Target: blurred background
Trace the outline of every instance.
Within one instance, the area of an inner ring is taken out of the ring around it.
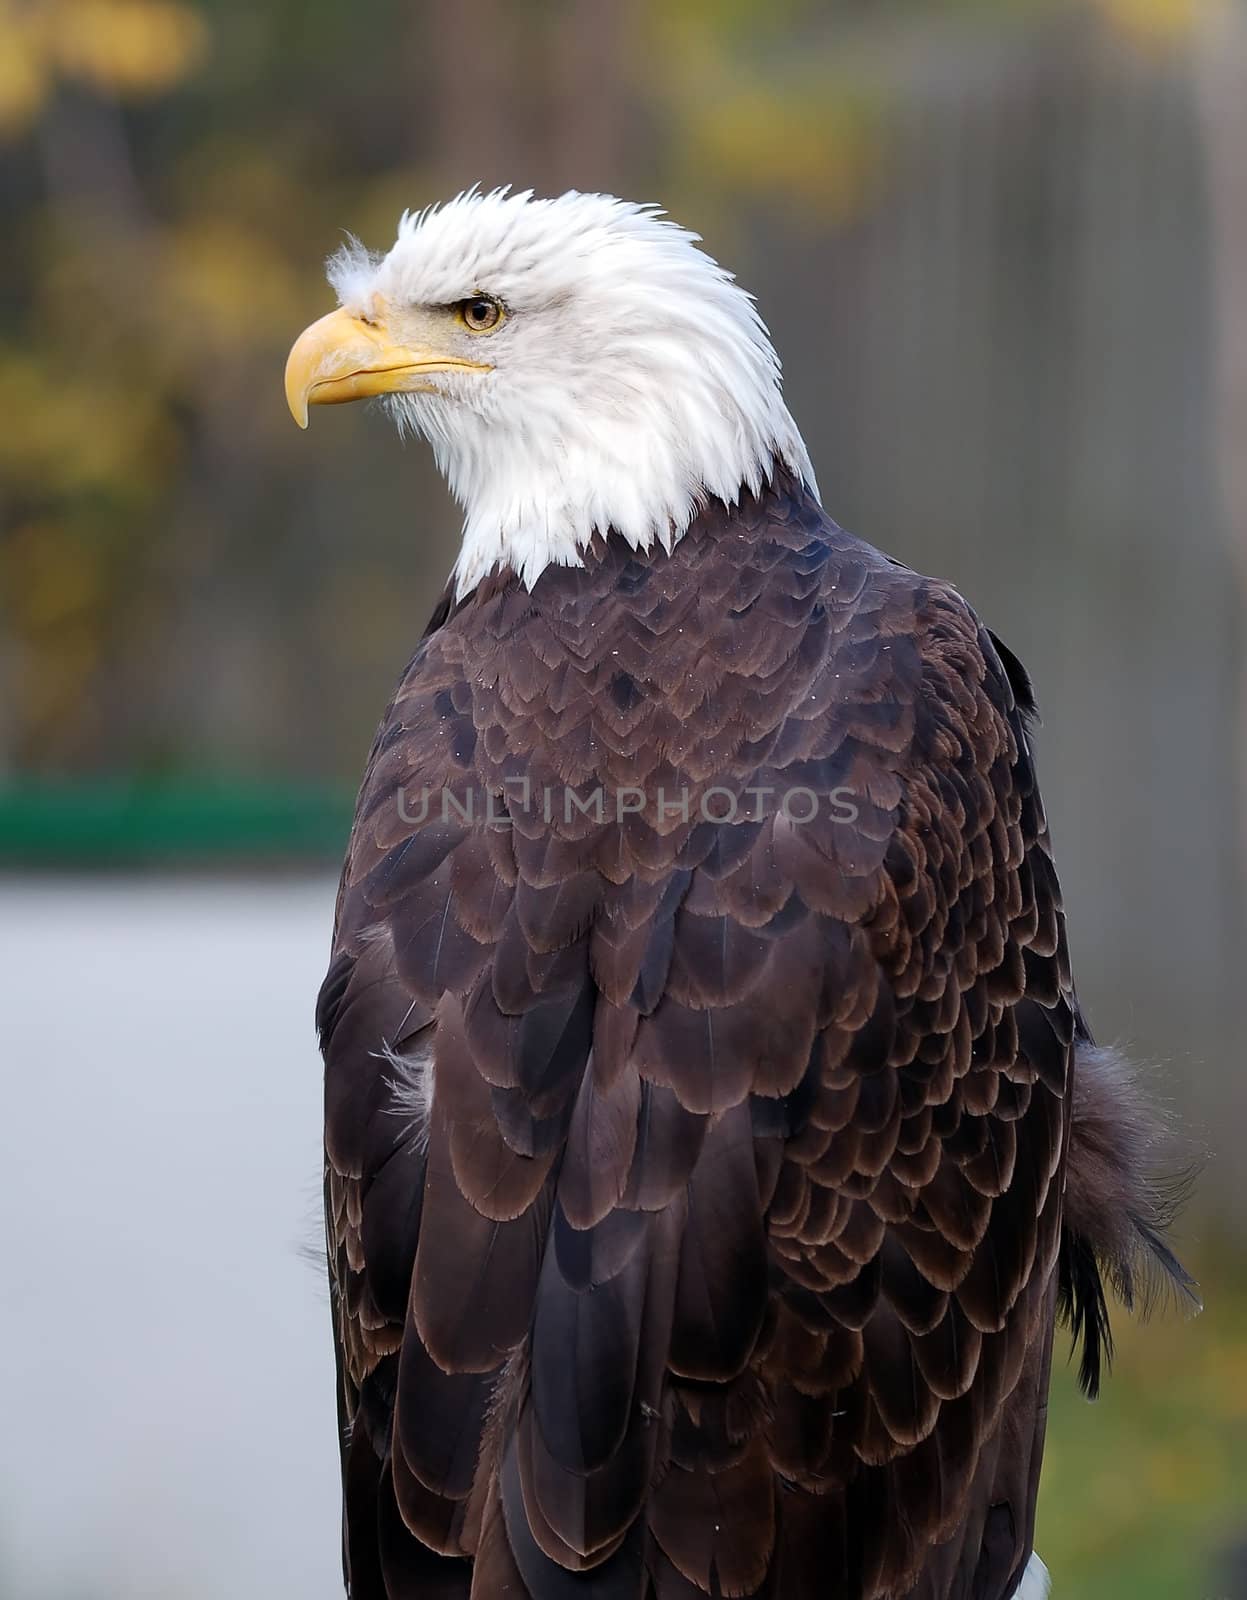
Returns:
[[[472,0],[268,0],[0,0],[0,925],[5,983],[0,1179],[8,1224],[0,1318],[0,1594],[46,1600],[337,1595],[337,1494],[328,1313],[318,1267],[319,1075],[310,1011],[326,956],[336,866],[373,726],[452,562],[458,518],[426,454],[363,407],[316,416],[310,438],[291,425],[279,383],[290,340],[332,303],[320,267],[347,229],[384,248],[400,212],[478,182],[600,189],[662,202],[755,290],[786,363],[788,393],[837,519],[919,568],[950,576],[1033,671],[1044,716],[1040,757],[1084,1002],[1099,1033],[1133,1050],[1207,1164],[1180,1235],[1208,1302],[1203,1318],[1121,1326],[1117,1376],[1094,1408],[1058,1373],[1038,1534],[1061,1600],[1247,1596],[1247,1206],[1234,1156],[1247,1130],[1239,1019],[1244,971],[1243,649],[1247,535],[1247,12],[1226,0]]]

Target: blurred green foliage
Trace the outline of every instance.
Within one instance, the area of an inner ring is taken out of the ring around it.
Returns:
[[[1200,1261],[1206,1310],[1195,1320],[1164,1307],[1143,1323],[1116,1309],[1113,1321],[1117,1350],[1113,1370],[1097,1401],[1089,1404],[1078,1390],[1073,1369],[1061,1366],[1063,1334],[1058,1339],[1036,1542],[1052,1574],[1056,1600],[1240,1600],[1244,1572],[1233,1588],[1226,1569],[1233,1550],[1247,1557],[1247,1284],[1247,1262],[1230,1247],[1206,1250]]]

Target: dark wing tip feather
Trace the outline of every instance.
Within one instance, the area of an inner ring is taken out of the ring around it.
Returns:
[[[1059,1314],[1071,1332],[1071,1356],[1081,1348],[1079,1384],[1088,1399],[1098,1398],[1103,1374],[1113,1359],[1113,1339],[1103,1279],[1094,1249],[1085,1238],[1068,1227],[1064,1228],[1059,1264],[1058,1295]]]
[[[317,999],[315,1015],[315,1024],[321,1050],[327,1049],[339,1017],[354,966],[354,957],[348,952],[342,951],[336,954],[322,983]]]
[[[1040,721],[1037,702],[1031,678],[1025,666],[994,632],[985,630],[1006,675],[1016,706],[1028,734]]]

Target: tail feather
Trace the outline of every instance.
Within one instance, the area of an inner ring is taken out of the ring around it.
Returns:
[[[1126,1308],[1146,1313],[1167,1293],[1193,1312],[1202,1308],[1196,1283],[1169,1246],[1166,1235],[1187,1197],[1197,1168],[1189,1161],[1174,1174],[1166,1167],[1166,1153],[1174,1144],[1166,1120],[1145,1095],[1137,1069],[1119,1050],[1095,1045],[1083,1029],[1077,1041],[1060,1278],[1060,1306],[1077,1348],[1081,1344],[1080,1384],[1091,1399],[1097,1395],[1104,1369],[1111,1363],[1113,1348],[1105,1281]]]

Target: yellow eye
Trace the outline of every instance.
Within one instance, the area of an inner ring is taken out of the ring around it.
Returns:
[[[456,310],[459,319],[468,330],[475,333],[485,333],[497,327],[503,319],[504,314],[501,304],[491,297],[483,295],[475,295],[459,303]]]

